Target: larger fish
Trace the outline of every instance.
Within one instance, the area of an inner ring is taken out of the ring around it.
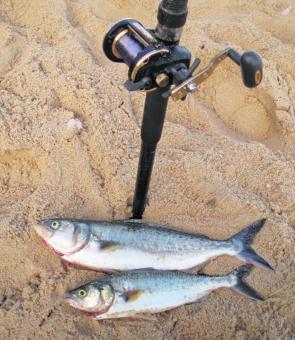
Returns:
[[[56,219],[48,219],[40,222],[35,226],[36,230],[47,243],[51,247],[66,261],[95,270],[101,270],[107,272],[150,268],[160,270],[188,270],[198,266],[212,258],[225,254],[237,257],[243,261],[271,269],[272,268],[266,261],[256,254],[250,246],[255,236],[265,223],[265,218],[257,221],[227,240],[213,240],[203,235],[187,233],[166,228],[160,226],[156,227],[143,222],[139,223],[128,220],[107,222],[108,221],[91,221]]]
[[[66,293],[65,299],[70,305],[87,313],[98,319],[122,318],[127,317],[144,318],[147,314],[151,314],[172,309],[179,306],[197,301],[211,292],[216,289],[225,287],[233,290],[254,300],[265,300],[262,296],[242,280],[250,273],[253,266],[248,264],[240,267],[231,273],[224,276],[214,276],[198,275],[175,271],[136,271],[126,272],[106,277],[102,279],[82,286]]]

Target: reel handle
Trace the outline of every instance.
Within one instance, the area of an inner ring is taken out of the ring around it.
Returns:
[[[241,73],[244,85],[249,88],[253,88],[257,86],[261,83],[263,75],[263,68],[262,61],[260,57],[256,52],[250,51],[245,52],[241,55],[235,50],[231,49],[228,53],[228,56],[237,64],[241,67]]]
[[[257,86],[261,83],[263,75],[263,70],[262,61],[260,57],[256,52],[250,51],[246,52],[241,55],[238,52],[231,48],[226,49],[218,53],[212,58],[207,66],[193,75],[191,75],[191,72],[188,72],[188,78],[187,78],[179,84],[177,81],[174,81],[175,87],[163,93],[163,97],[167,97],[171,96],[173,100],[177,101],[186,97],[186,95],[195,91],[197,86],[207,79],[213,72],[216,67],[225,59],[228,57],[241,67],[241,71],[242,77],[244,85],[249,88],[253,88]]]

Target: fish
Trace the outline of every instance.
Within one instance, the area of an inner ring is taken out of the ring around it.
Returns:
[[[265,298],[244,281],[254,267],[251,263],[239,267],[232,272],[222,276],[212,276],[188,273],[179,271],[169,271],[139,270],[117,273],[112,275],[108,275],[96,281],[85,284],[75,289],[66,292],[64,296],[64,301],[71,306],[98,320],[106,319],[127,318],[143,319],[147,320],[151,319],[149,315],[173,309],[180,306],[197,302],[201,300],[211,292],[219,288],[228,288],[253,300],[264,301]]]
[[[253,251],[251,244],[267,219],[258,220],[227,240],[214,240],[203,235],[184,232],[162,226],[157,226],[144,222],[136,222],[132,220],[112,221],[95,221],[64,219],[45,219],[35,224],[35,229],[47,244],[66,261],[80,267],[109,273],[120,271],[143,269],[170,270],[195,271],[211,259],[221,255],[227,255],[234,256],[247,263],[251,263],[269,269],[273,269],[271,265]]]

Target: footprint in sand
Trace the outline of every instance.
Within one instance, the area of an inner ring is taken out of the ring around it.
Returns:
[[[248,139],[253,140],[262,141],[267,138],[272,124],[272,120],[263,104],[259,100],[256,93],[252,92],[244,88],[243,85],[231,79],[218,83],[215,88],[215,97],[213,103],[215,110],[218,115],[229,128],[237,132]]]
[[[13,69],[21,60],[23,55],[24,43],[22,38],[16,34],[12,32],[9,28],[4,26],[0,26],[0,61],[1,59],[0,68],[0,76],[2,76]]]
[[[40,183],[41,174],[41,170],[37,160],[34,157],[29,150],[21,150],[7,151],[1,154],[0,167],[0,185],[1,189],[0,194],[0,206],[5,205],[7,206],[11,203],[15,203],[15,201],[20,200],[32,194],[32,193]],[[9,202],[10,197],[14,197],[13,201]]]

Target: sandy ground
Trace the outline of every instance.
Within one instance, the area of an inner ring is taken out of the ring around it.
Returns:
[[[136,321],[93,321],[58,300],[64,290],[99,277],[99,273],[74,269],[65,270],[56,254],[45,247],[32,229],[35,219],[55,216],[100,219],[126,218],[130,216],[130,204],[134,188],[140,142],[140,128],[144,93],[127,93],[122,84],[126,78],[127,67],[109,62],[103,55],[101,45],[104,33],[111,23],[124,17],[133,17],[154,28],[158,1],[114,0],[0,0],[0,17],[0,241],[0,333],[2,339],[115,339],[290,339],[295,337],[295,288],[290,285],[294,281],[295,211],[295,67],[295,1],[253,0],[206,0],[190,1],[190,16],[181,42],[206,63],[214,53],[227,46],[233,46],[239,50],[252,49],[262,54],[265,67],[264,81],[258,89],[249,90],[242,86],[238,68],[229,61],[225,62],[188,102],[170,103],[163,136],[159,146],[145,219],[174,225],[184,230],[203,233],[211,237],[226,238],[260,217],[268,217],[268,222],[255,242],[255,249],[275,267],[276,271],[272,272],[257,268],[248,280],[258,291],[268,296],[281,289],[264,303],[256,303],[224,289],[213,293],[204,302],[183,307],[158,315],[156,322]],[[224,273],[237,266],[239,261],[222,256],[205,267],[207,273]]]

